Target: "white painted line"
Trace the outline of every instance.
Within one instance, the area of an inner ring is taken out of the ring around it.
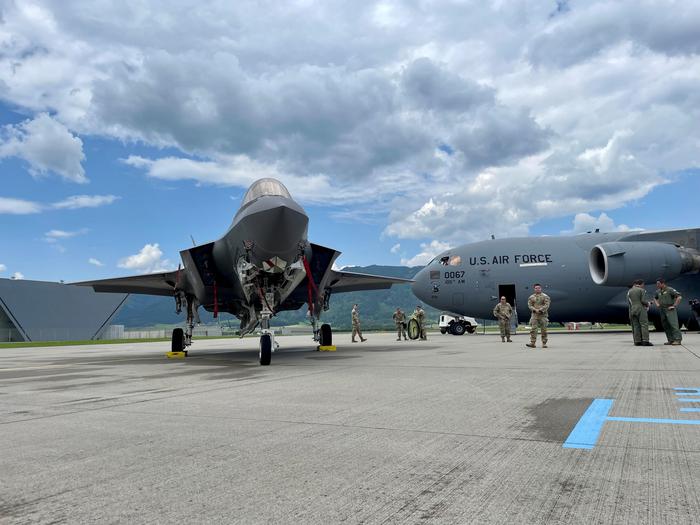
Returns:
[[[518,265],[521,267],[535,267],[548,266],[548,263],[544,262],[539,262],[535,263],[525,263]]]

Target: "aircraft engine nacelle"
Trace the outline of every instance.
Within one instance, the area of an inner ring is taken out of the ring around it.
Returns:
[[[642,279],[646,282],[651,282],[660,277],[668,280],[676,278],[683,274],[700,271],[700,252],[663,242],[622,242],[603,243],[593,247],[589,255],[589,266],[591,277],[596,284],[607,286],[630,286],[634,280]]]

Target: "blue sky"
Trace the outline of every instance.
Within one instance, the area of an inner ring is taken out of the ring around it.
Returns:
[[[562,11],[555,4],[425,2],[415,6],[393,1],[321,4],[302,2],[264,9],[255,1],[195,9],[191,2],[173,1],[167,13],[151,2],[120,6],[100,2],[79,8],[48,0],[8,4],[0,21],[0,174],[0,277],[71,281],[154,271],[177,266],[179,249],[218,238],[228,228],[248,184],[263,175],[280,178],[310,215],[310,240],[342,250],[341,265],[421,264],[447,247],[489,237],[569,234],[599,227],[604,230],[698,227],[697,198],[700,188],[700,50],[695,29],[700,21],[700,6],[681,4],[672,14],[663,4],[626,2],[572,2]]]

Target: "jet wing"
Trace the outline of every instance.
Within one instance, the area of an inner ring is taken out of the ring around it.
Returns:
[[[174,292],[174,288],[178,278],[177,271],[171,271],[151,274],[80,282],[70,284],[81,286],[91,286],[95,292],[126,293],[167,296],[172,296]]]
[[[409,284],[413,282],[413,279],[379,276],[375,275],[332,270],[329,282],[329,286],[333,293],[354,292],[354,291],[371,290],[387,289],[396,284]]]

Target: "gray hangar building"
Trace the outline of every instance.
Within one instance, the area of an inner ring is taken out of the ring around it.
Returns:
[[[99,339],[128,297],[128,294],[96,293],[89,287],[83,287],[51,282],[23,280],[0,279],[0,342],[15,341],[70,341]]]

